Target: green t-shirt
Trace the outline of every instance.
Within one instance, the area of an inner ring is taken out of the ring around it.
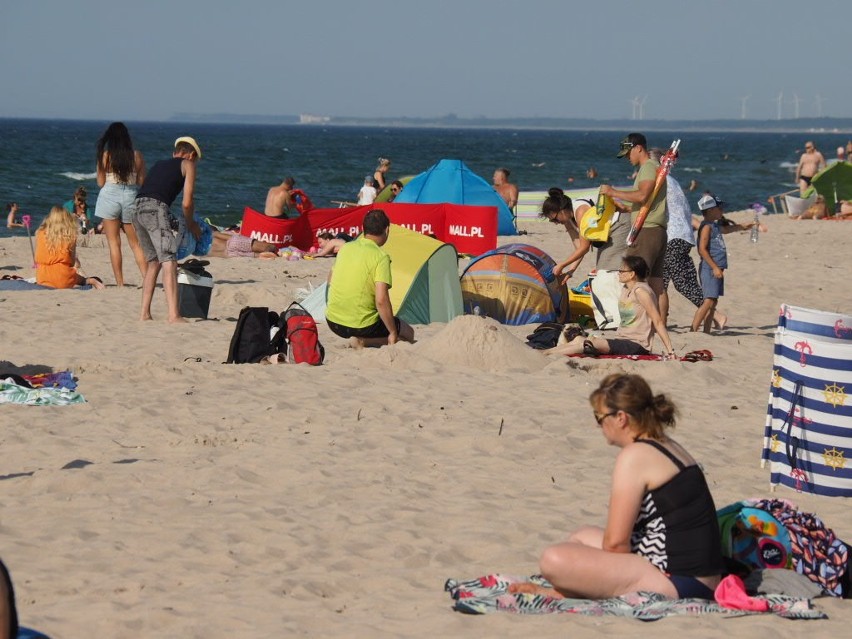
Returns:
[[[342,246],[337,254],[327,301],[326,318],[337,324],[351,328],[364,328],[376,323],[379,319],[375,298],[375,282],[383,282],[392,285],[390,257],[372,240],[363,236]]]
[[[653,202],[647,217],[644,223],[644,227],[659,227],[666,228],[668,216],[666,206],[667,186],[664,180],[662,185]],[[634,182],[634,189],[638,189],[640,182],[649,181],[655,182],[659,163],[653,160],[649,160],[640,166],[640,167]],[[642,205],[642,203],[632,203],[631,223],[635,222]]]

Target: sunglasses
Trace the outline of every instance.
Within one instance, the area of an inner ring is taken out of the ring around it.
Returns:
[[[401,192],[399,191],[401,190],[397,187],[391,187],[391,189],[390,190],[395,193]]]
[[[613,412],[609,412],[604,414],[600,414],[594,413],[595,420],[599,426],[603,424],[602,423],[607,417],[614,416],[619,412],[615,411]]]

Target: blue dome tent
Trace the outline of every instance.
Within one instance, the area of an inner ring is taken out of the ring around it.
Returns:
[[[400,203],[419,203],[423,204],[446,203],[483,206],[495,206],[498,210],[498,235],[516,235],[517,231],[513,214],[503,199],[486,180],[471,171],[462,160],[442,159],[426,171],[412,178],[393,202]]]

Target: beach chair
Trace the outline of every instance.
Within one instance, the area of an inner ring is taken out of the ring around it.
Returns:
[[[799,217],[811,206],[816,203],[817,195],[815,192],[814,194],[806,198],[797,197],[789,194],[784,196],[785,206],[787,212],[790,217]]]
[[[805,492],[829,496],[852,496],[852,373],[852,316],[785,305],[781,307],[776,335],[761,464],[770,464],[770,482],[773,489],[780,484]]]

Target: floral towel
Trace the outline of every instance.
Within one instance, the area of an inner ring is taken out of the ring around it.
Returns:
[[[512,583],[531,582],[547,587],[552,587],[541,575],[524,578],[493,574],[467,581],[447,580],[445,588],[454,600],[453,608],[457,611],[470,614],[482,614],[499,611],[527,614],[570,613],[594,616],[618,616],[631,617],[645,621],[652,621],[675,615],[696,615],[713,613],[731,617],[759,614],[772,614],[789,619],[826,619],[826,615],[812,606],[810,600],[778,595],[768,595],[760,597],[769,603],[769,612],[762,613],[724,608],[716,603],[699,599],[672,600],[656,593],[640,592],[603,600],[571,599],[559,599],[543,595],[521,594],[510,594],[507,587]]]

